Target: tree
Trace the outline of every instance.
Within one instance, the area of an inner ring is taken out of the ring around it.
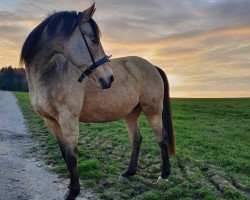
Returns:
[[[24,91],[24,92],[28,91],[28,85],[27,83],[25,69],[23,68],[14,68],[11,66],[7,67],[5,67],[0,70],[0,88],[1,90],[16,91]]]

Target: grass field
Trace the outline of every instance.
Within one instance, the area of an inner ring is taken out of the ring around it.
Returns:
[[[148,199],[152,200],[167,199],[249,199],[250,197],[250,99],[172,99],[172,106],[177,147],[177,155],[170,158],[173,170],[168,183],[157,183],[157,178],[160,173],[160,166],[161,160],[160,152],[153,135],[144,116],[141,117],[140,122],[143,138],[139,161],[139,167],[137,175],[127,181],[118,180],[118,176],[125,170],[128,165],[131,152],[128,135],[122,120],[110,123],[98,124],[80,124],[80,138],[78,150],[79,154],[79,164],[78,162],[79,175],[85,186],[89,187],[100,196],[101,199]],[[57,172],[67,177],[67,171],[56,142],[53,138],[44,124],[43,119],[35,114],[30,105],[27,93],[15,93],[28,125],[29,130],[32,138],[41,144],[37,152],[43,152],[43,157],[46,163],[52,167],[53,171]]]

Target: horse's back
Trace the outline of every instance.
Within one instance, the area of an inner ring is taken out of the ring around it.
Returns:
[[[137,85],[134,87],[139,87],[141,101],[149,101],[153,100],[157,98],[162,98],[164,93],[164,84],[161,76],[156,67],[148,61],[140,57],[134,56],[130,56],[128,57],[118,58],[118,63],[123,63],[127,73],[128,74],[136,79],[137,79]]]
[[[134,56],[130,56],[132,57],[127,57],[128,63],[133,63],[129,65],[128,64],[128,69],[136,71],[133,73],[138,74],[138,77],[140,77],[140,97],[139,102],[140,106],[144,108],[143,110],[151,110],[154,112],[159,112],[156,110],[160,109],[159,113],[160,111],[161,113],[163,99],[164,95],[164,84],[161,76],[157,69],[157,67],[152,64],[148,61],[142,58]]]

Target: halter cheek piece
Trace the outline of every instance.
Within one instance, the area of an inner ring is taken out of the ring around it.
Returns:
[[[83,39],[88,51],[91,58],[93,64],[87,67],[87,69],[83,71],[78,80],[79,83],[81,83],[85,77],[85,76],[89,76],[96,68],[107,62],[110,62],[109,58],[112,56],[109,56],[105,55],[104,57],[97,61],[95,61],[93,54],[91,52],[90,48],[88,44],[85,36],[82,29],[81,30],[80,22],[80,18],[78,13],[77,20],[77,25],[81,33]]]

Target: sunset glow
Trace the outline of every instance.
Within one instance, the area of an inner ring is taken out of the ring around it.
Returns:
[[[103,1],[96,0],[96,12],[94,17],[102,32],[102,43],[107,55],[111,54],[115,57],[121,57],[131,55],[136,55],[144,58],[163,69],[167,73],[171,87],[171,97],[250,97],[250,1],[244,0],[197,0],[183,0],[179,1],[169,0],[118,1],[112,0]],[[12,65],[18,68],[20,50],[25,39],[31,30],[43,20],[50,13],[54,11],[69,10],[81,11],[90,6],[93,1],[74,0],[70,1],[61,0],[55,2],[47,0],[35,1],[28,0],[12,1],[2,0],[0,4],[0,67]]]

